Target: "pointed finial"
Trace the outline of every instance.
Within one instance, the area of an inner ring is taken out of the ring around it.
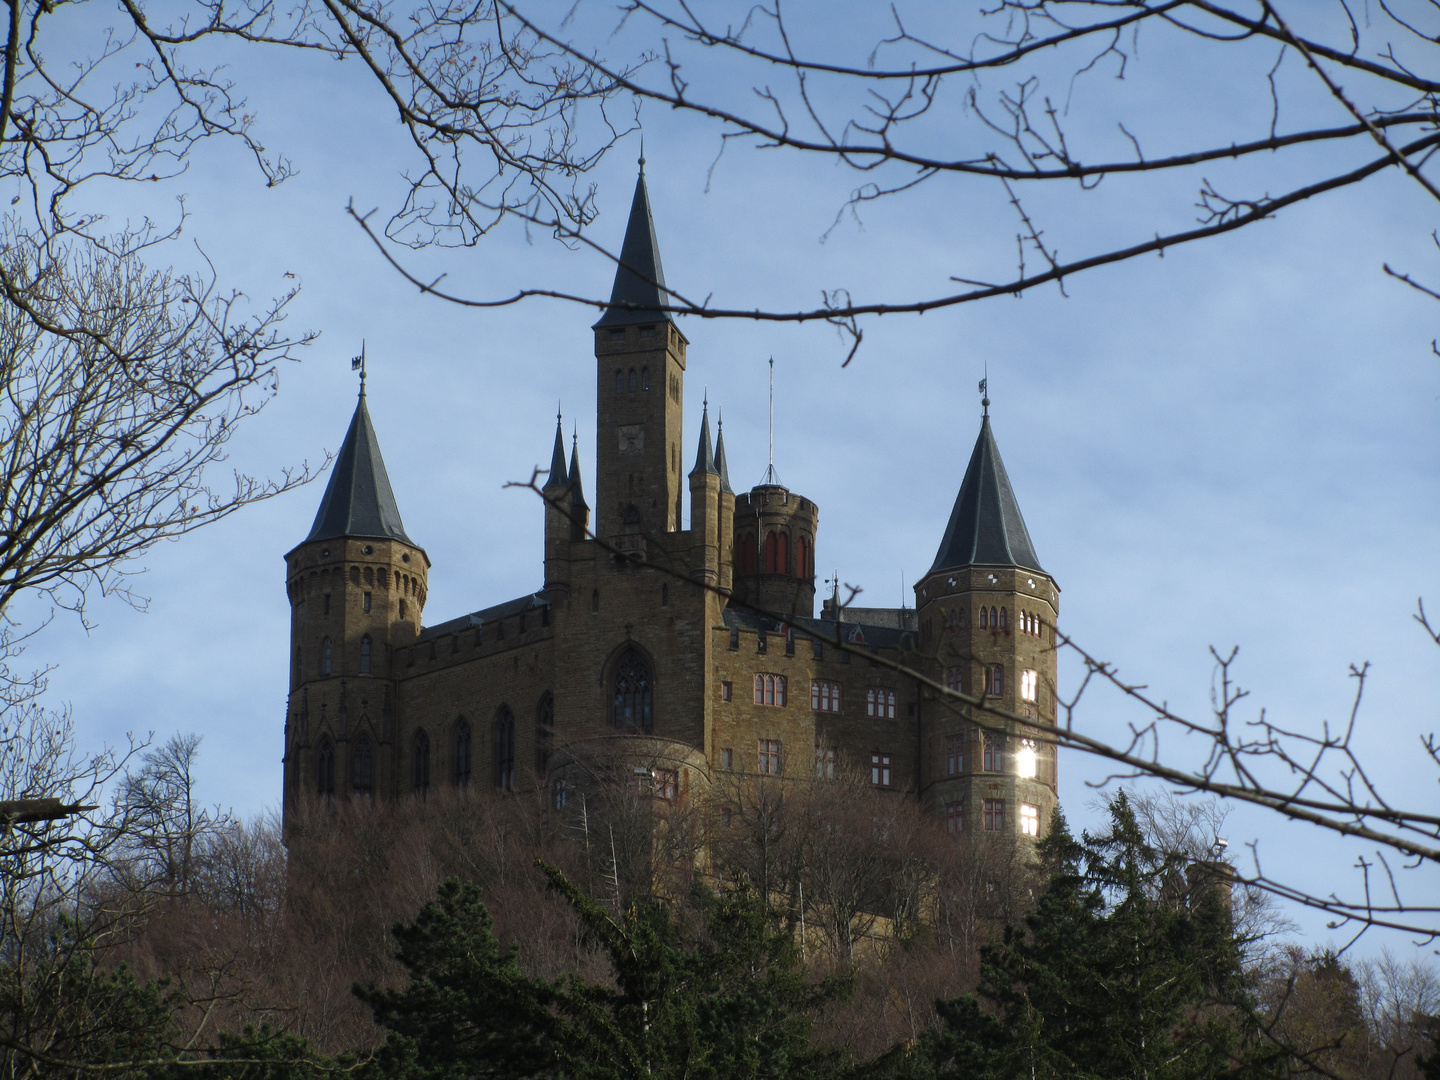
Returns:
[[[572,446],[578,450],[578,420],[572,428]]]
[[[640,141],[640,153],[638,161],[640,177],[644,177],[644,169],[646,162],[644,151],[644,137],[642,129]]]
[[[982,395],[983,418],[988,418],[988,407],[990,403],[988,396],[988,361],[985,367],[985,375],[979,383],[979,391]]]
[[[366,356],[365,341],[362,337],[362,352],[358,356],[352,357],[351,361],[352,371],[360,371],[360,380],[359,395],[362,400],[365,396],[366,362]]]

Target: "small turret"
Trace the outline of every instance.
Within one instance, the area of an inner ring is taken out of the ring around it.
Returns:
[[[573,436],[571,460],[569,472],[570,478],[570,537],[572,541],[586,540],[589,523],[589,508],[585,499],[578,455],[578,432]]]
[[[718,585],[720,556],[719,522],[721,475],[717,466],[711,440],[707,400],[703,406],[701,427],[695,464],[689,475],[691,498],[691,531],[693,538],[691,562],[691,576],[697,580],[710,585]]]
[[[570,480],[565,458],[561,415],[557,412],[557,424],[549,472],[541,493],[545,503],[544,516],[544,575],[545,589],[552,602],[558,602],[557,593],[568,591],[568,559],[571,534],[570,511]]]
[[[722,412],[717,425],[718,430],[715,457],[720,479],[719,510],[719,588],[727,594],[733,590],[734,571],[734,528],[736,497],[730,482],[724,444]]]
[[[758,608],[784,615],[812,617],[814,609],[814,548],[818,522],[818,509],[814,503],[777,483],[761,483],[749,492],[735,497],[733,520],[734,569],[733,594]],[[773,466],[767,470],[767,478],[773,475]]]

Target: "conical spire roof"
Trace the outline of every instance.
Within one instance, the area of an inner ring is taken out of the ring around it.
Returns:
[[[568,487],[569,477],[566,467],[565,453],[563,443],[563,433],[560,416],[557,412],[557,426],[552,454],[552,460],[546,482],[543,487],[544,490]]]
[[[723,438],[723,412],[718,424],[717,440],[715,454],[716,465],[720,476],[722,493],[734,495],[729,477]]]
[[[354,415],[339,452],[312,528],[305,542],[350,536],[400,540],[408,544],[415,544],[405,532],[362,390]]]
[[[708,400],[702,412],[702,420],[695,465],[689,475],[708,474],[719,475],[711,440],[710,429],[708,421]]]
[[[608,308],[593,328],[597,328],[672,320],[670,314],[658,309],[671,303],[665,282],[644,175],[644,161],[642,157],[632,205]]]
[[[982,425],[944,536],[930,573],[973,564],[1018,566],[1042,571],[1000,456],[987,415],[982,420]]]
[[[569,472],[569,479],[572,507],[576,510],[589,510],[588,505],[585,501],[578,454],[578,432],[573,441]]]

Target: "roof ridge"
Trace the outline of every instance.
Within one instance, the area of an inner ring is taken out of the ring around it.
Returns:
[[[987,416],[982,418],[981,428],[935,560],[929,573],[970,565],[1014,565],[1043,572],[1005,469]]]

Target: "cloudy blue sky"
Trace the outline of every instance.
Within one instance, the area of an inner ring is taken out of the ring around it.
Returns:
[[[1344,720],[1353,694],[1350,664],[1372,663],[1360,725],[1366,761],[1396,803],[1435,807],[1437,778],[1419,750],[1440,705],[1440,657],[1411,617],[1421,596],[1439,613],[1437,442],[1440,363],[1431,352],[1440,306],[1382,274],[1383,262],[1440,280],[1435,203],[1404,178],[1388,174],[1231,236],[1086,275],[1054,288],[922,316],[872,319],[853,363],[831,328],[688,319],[687,439],[693,438],[703,391],[722,409],[736,486],[757,483],[766,463],[766,359],[776,358],[776,465],[786,483],[820,505],[817,565],[864,589],[860,604],[894,604],[931,562],[978,429],[977,381],[988,364],[995,433],[1041,560],[1061,585],[1062,628],[1182,712],[1203,717],[1211,701],[1211,647],[1240,649],[1237,672],[1252,712],[1303,729]],[[292,157],[300,174],[267,190],[236,147],[206,146],[183,178],[163,191],[106,193],[100,201],[114,219],[168,211],[183,191],[191,219],[169,257],[188,267],[202,248],[228,281],[261,299],[301,282],[291,322],[322,334],[300,363],[282,369],[279,397],[232,442],[234,467],[263,475],[336,449],[355,403],[348,358],[368,343],[372,413],[406,526],[434,561],[426,619],[435,623],[539,587],[541,515],[535,496],[503,487],[547,461],[556,402],[578,427],[586,477],[593,477],[594,383],[589,310],[551,300],[477,312],[418,295],[385,266],[343,209],[396,206],[412,153],[379,90],[356,65],[270,52],[230,55],[268,148]],[[307,533],[324,480],[147,555],[148,613],[99,602],[89,634],[63,615],[32,646],[32,660],[54,663],[51,697],[71,703],[85,744],[115,743],[127,732],[201,732],[204,798],[248,816],[278,804],[287,652],[283,554]],[[830,227],[857,177],[830,162],[732,144],[717,161],[720,128],[649,104],[642,112],[650,191],[667,277],[678,290],[728,306],[813,307],[823,287],[893,301],[948,291],[948,276],[993,277],[1013,262],[1015,217],[998,186],[937,180]],[[1100,151],[1115,152],[1117,110],[1151,153],[1263,131],[1269,122],[1268,57],[1148,40],[1123,82],[1102,69],[1075,84],[1069,122]],[[1160,182],[1106,182],[1083,198],[1073,188],[1027,194],[1050,239],[1073,256],[1191,220],[1199,173]],[[475,249],[406,255],[464,295],[495,295],[529,284],[607,295],[612,271],[601,257],[503,228]],[[1350,889],[1357,852],[1305,827],[1242,811],[1232,823],[1232,850],[1254,839],[1266,867],[1316,891]],[[867,5],[848,5],[849,20],[818,17],[827,6],[797,11],[806,45],[862,58],[882,28]],[[633,186],[638,140],[627,141],[600,165],[596,240],[618,245]],[[641,43],[643,25],[610,36],[613,16],[596,5],[566,31],[615,56]],[[1062,761],[1061,801],[1083,822],[1102,768],[1075,754]],[[1313,158],[1216,169],[1211,178],[1273,192]],[[1144,715],[1100,694],[1076,714],[1085,729],[1116,740]],[[717,94],[742,101],[759,76],[695,57],[688,71]],[[1344,119],[1293,66],[1290,122]],[[914,15],[965,41],[942,4]],[[923,134],[943,144],[959,114],[947,113]],[[1315,917],[1300,916],[1309,935],[1331,937]],[[854,101],[838,90],[823,102],[839,112]]]

